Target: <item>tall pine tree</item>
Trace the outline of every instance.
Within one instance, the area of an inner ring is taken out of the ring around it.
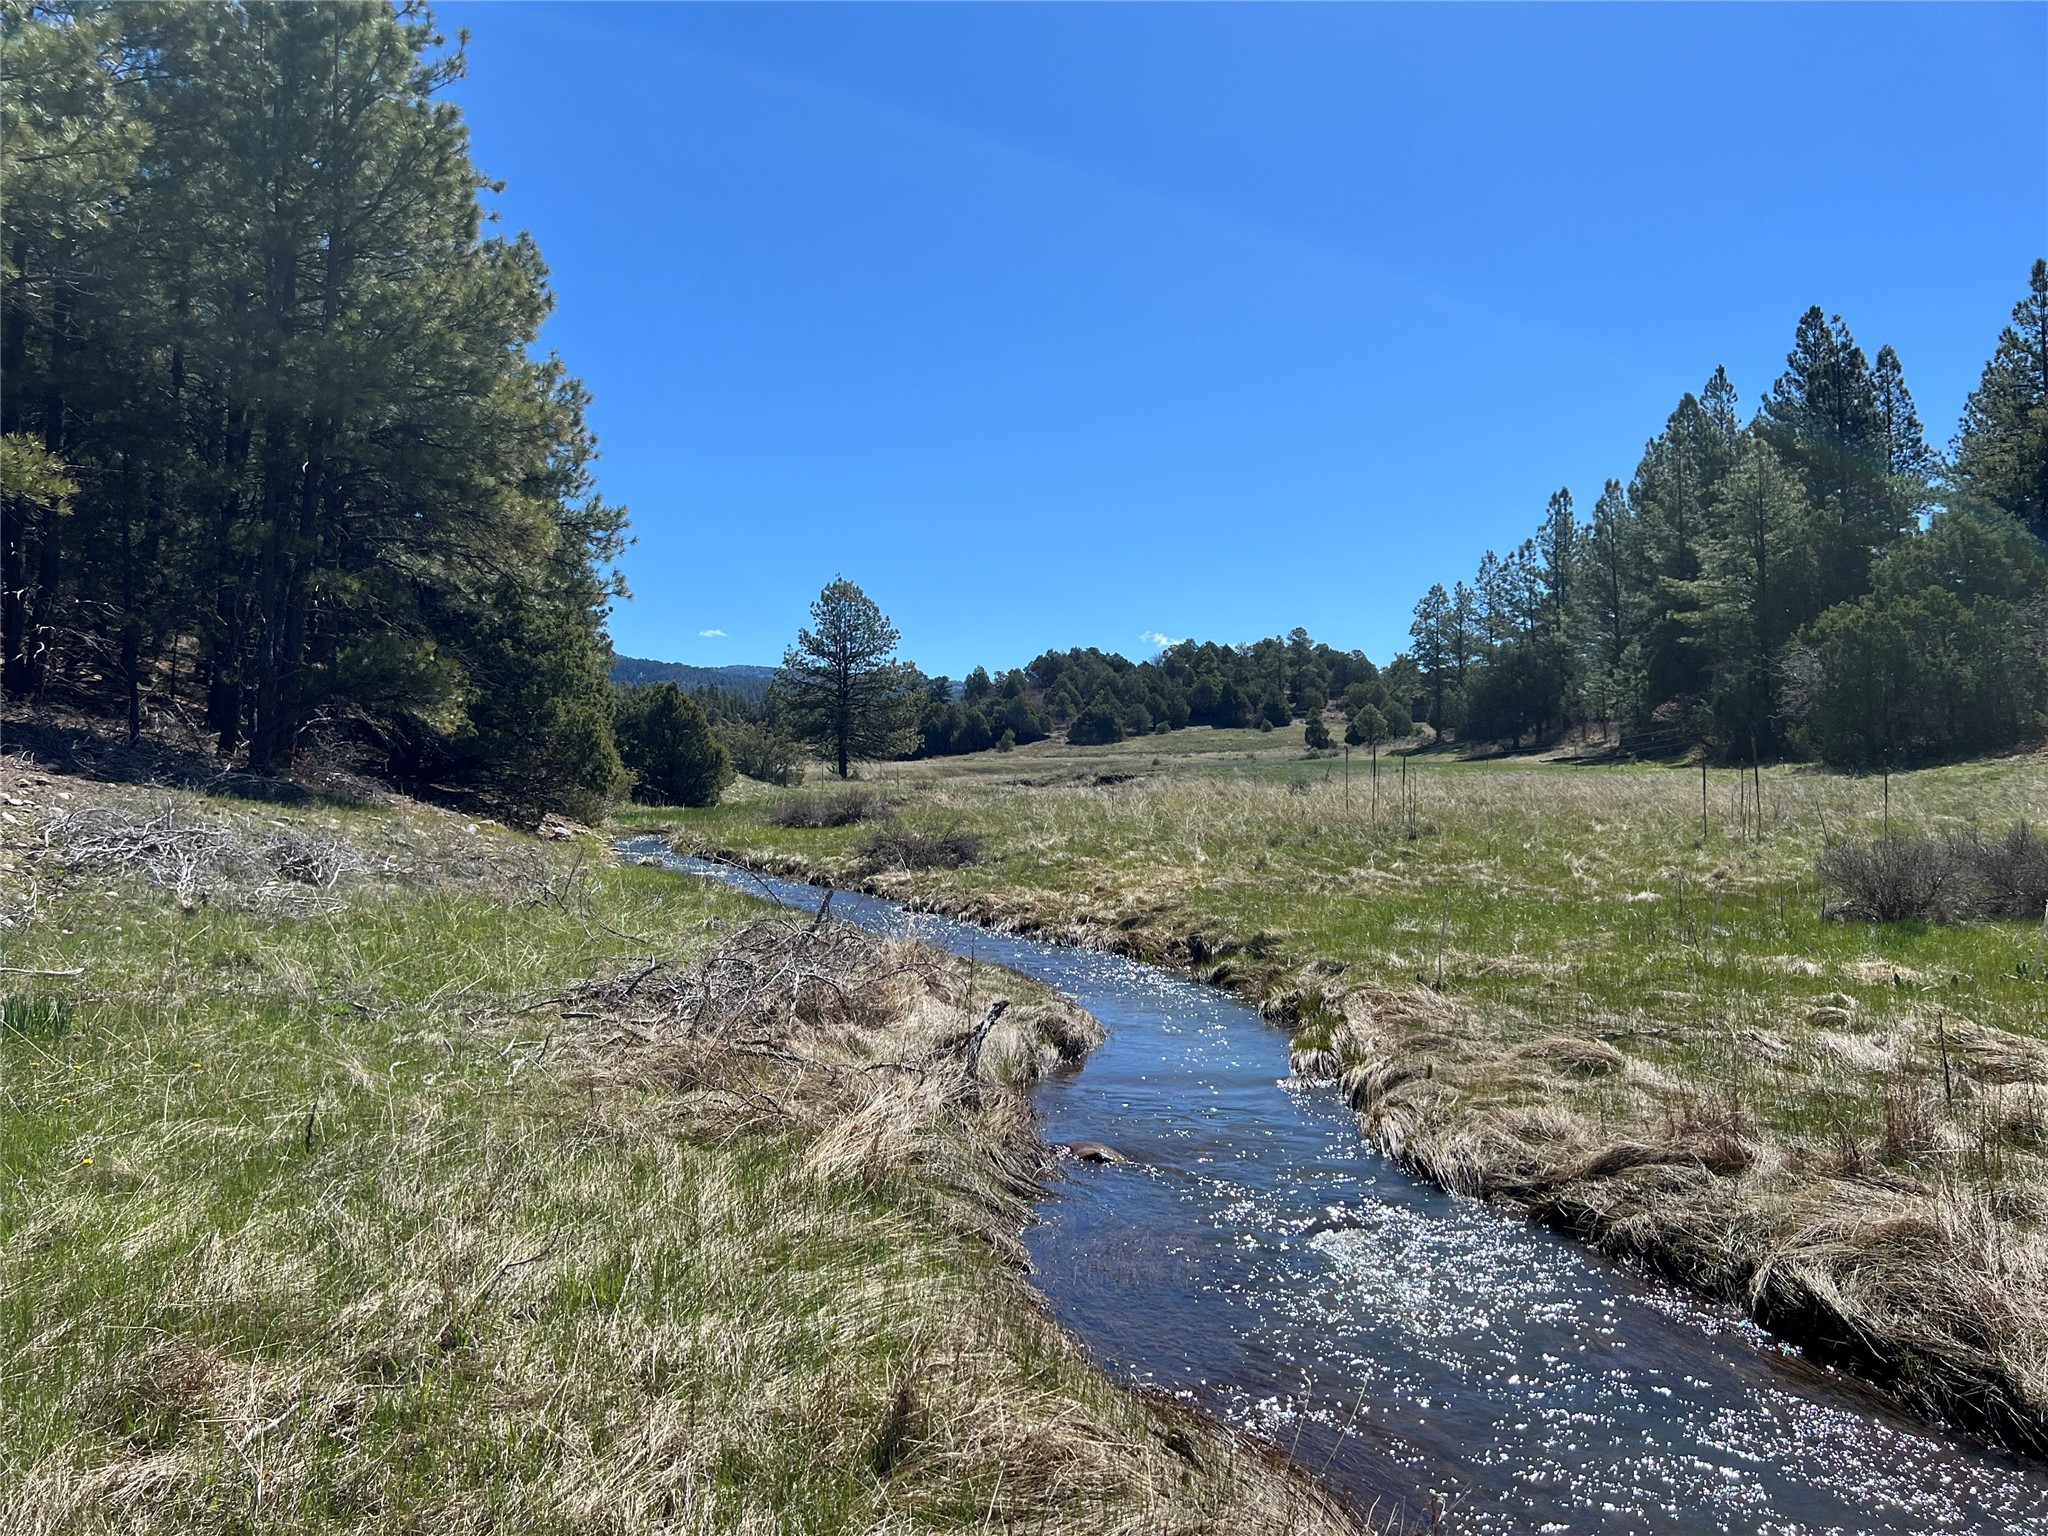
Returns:
[[[2017,304],[1975,391],[1970,395],[1953,449],[1951,477],[1962,500],[2000,509],[2048,541],[2048,260],[2035,260],[2026,296]]]
[[[1817,611],[1868,591],[1870,564],[1877,553],[1902,537],[1910,523],[1895,502],[1886,457],[1885,424],[1880,416],[1876,386],[1868,362],[1839,314],[1830,320],[1818,306],[1801,316],[1786,368],[1764,401],[1759,426],[1772,447],[1800,475],[1806,499],[1817,516]]]

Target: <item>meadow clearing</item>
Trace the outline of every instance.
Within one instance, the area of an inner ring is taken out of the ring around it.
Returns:
[[[1266,732],[1189,731],[1098,748],[1038,747],[872,769],[854,788],[744,789],[710,811],[633,813],[638,824],[672,826],[680,846],[1037,934],[1155,959],[1240,991],[1295,1034],[1297,1072],[1333,1081],[1382,1148],[1451,1188],[1506,1202],[1652,1269],[1734,1302],[1822,1356],[1851,1364],[1925,1413],[1954,1417],[2037,1451],[2048,1447],[2048,942],[2041,921],[1844,921],[1814,870],[1823,847],[1885,833],[2002,832],[2048,815],[2048,758],[2021,756],[1863,779],[1786,766],[1740,772],[1646,764],[1379,757],[1307,756],[1297,727]]]
[[[1034,1072],[1087,1050],[1093,1023],[1017,979],[998,1031],[981,1031],[959,966],[933,953],[803,923],[712,884],[617,864],[603,839],[561,828],[546,842],[375,790],[260,801],[64,776],[15,757],[0,764],[0,995],[0,1527],[12,1532],[824,1532],[1018,1527],[1041,1531],[1362,1531],[1275,1454],[1180,1406],[1112,1385],[1046,1317],[1025,1282],[1016,1233],[1050,1164],[1021,1088]]]

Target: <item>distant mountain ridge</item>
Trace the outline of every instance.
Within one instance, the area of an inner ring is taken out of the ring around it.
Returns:
[[[750,702],[757,702],[765,695],[778,669],[771,666],[737,664],[716,668],[615,655],[611,673],[612,682],[637,687],[671,681],[683,689],[718,688],[739,694]]]

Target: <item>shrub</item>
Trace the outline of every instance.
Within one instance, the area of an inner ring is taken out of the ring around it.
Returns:
[[[1304,737],[1306,748],[1313,752],[1327,750],[1332,746],[1332,737],[1327,725],[1319,714],[1310,717],[1305,728]]]
[[[983,843],[979,834],[956,827],[926,833],[893,820],[877,827],[860,842],[859,853],[869,868],[929,869],[959,867],[980,861]]]
[[[778,804],[769,812],[769,820],[776,826],[787,828],[831,828],[845,826],[882,816],[888,808],[883,796],[873,788],[853,787],[827,794],[793,797]]]
[[[1831,910],[1836,916],[1892,921],[1922,918],[1940,921],[1977,917],[2038,918],[2048,904],[2048,843],[2023,822],[1994,841],[1974,829],[1941,839],[1896,834],[1864,842],[1840,842],[1823,849],[1816,862],[1816,875],[1842,898]]]
[[[1951,917],[1967,906],[1965,871],[1952,843],[1925,836],[1894,834],[1867,841],[1843,841],[1824,848],[1816,859],[1816,876],[1842,898],[1830,910],[1834,915],[1884,921]]]
[[[1993,842],[1973,830],[1956,841],[1974,873],[1974,905],[1983,915],[2032,919],[2041,918],[2048,907],[2048,839],[2037,834],[2023,821]]]
[[[721,737],[734,767],[741,774],[758,781],[788,787],[800,783],[804,775],[803,751],[791,738],[759,725],[740,720],[723,729]]]

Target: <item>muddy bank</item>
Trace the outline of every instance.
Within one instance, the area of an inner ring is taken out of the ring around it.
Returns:
[[[1283,935],[1180,932],[1165,912],[1120,912],[1103,903],[1062,912],[1033,892],[930,893],[913,873],[825,870],[804,860],[684,841],[679,849],[784,878],[849,887],[922,911],[1009,933],[1170,966],[1243,999],[1295,1035],[1297,1075],[1331,1082],[1376,1147],[1409,1171],[1566,1232],[1607,1254],[1738,1308],[1782,1339],[1865,1377],[1922,1416],[1956,1423],[2029,1455],[2048,1457],[2048,1204],[2024,1187],[1986,1193],[1945,1181],[1929,1186],[1856,1155],[1782,1140],[1760,1127],[1736,1097],[1722,1104],[1690,1096],[1674,1111],[1658,1068],[1604,1040],[1513,1041],[1484,1018],[1431,990],[1348,985],[1342,963],[1292,952]],[[1598,1085],[1640,1087],[1643,1113],[1620,1122],[1577,1102]],[[1974,1043],[1986,1058],[2022,1056],[2032,1042],[1981,1028]]]

